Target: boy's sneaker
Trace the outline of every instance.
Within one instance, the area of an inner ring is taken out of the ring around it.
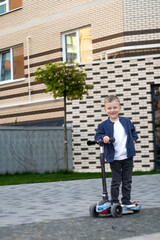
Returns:
[[[136,204],[137,203],[133,202],[134,203],[130,202],[126,204],[121,204],[124,206],[128,208],[132,208],[136,206]]]

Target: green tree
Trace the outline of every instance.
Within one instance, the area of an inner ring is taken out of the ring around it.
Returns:
[[[83,72],[82,68],[78,68],[78,64],[57,63],[53,64],[54,63],[49,63],[47,64],[46,64],[44,69],[40,67],[36,69],[35,76],[35,81],[39,82],[43,82],[46,86],[45,93],[52,92],[53,94],[53,98],[55,99],[58,97],[63,97],[64,101],[64,169],[68,171],[68,157],[67,136],[67,123],[66,118],[67,120],[66,107],[66,100],[80,99],[80,101],[83,97],[83,95],[88,95],[88,91],[89,89],[93,89],[93,85],[91,84],[86,84],[87,76],[87,74]]]

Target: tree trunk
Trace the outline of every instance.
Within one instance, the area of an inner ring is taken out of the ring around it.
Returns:
[[[67,119],[66,114],[67,116],[66,111],[66,97],[64,94],[64,170],[67,170],[68,172],[68,150],[67,135]]]

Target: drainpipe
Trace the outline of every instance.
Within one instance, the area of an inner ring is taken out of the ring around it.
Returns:
[[[29,36],[27,36],[27,52],[28,66],[28,84],[29,98],[29,102],[31,102],[31,94],[30,81],[30,64],[29,51],[29,39],[31,39],[31,37]]]

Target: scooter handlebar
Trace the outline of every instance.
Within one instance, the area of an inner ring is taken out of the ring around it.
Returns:
[[[103,140],[99,139],[98,141],[94,141],[90,140],[87,141],[87,145],[89,146],[97,144],[103,143]],[[109,143],[111,143],[115,142],[115,138],[110,138],[109,141]]]
[[[113,137],[109,139],[110,144],[111,143],[115,142],[115,138]]]
[[[94,141],[88,140],[87,143],[88,146],[97,144],[97,141]]]

